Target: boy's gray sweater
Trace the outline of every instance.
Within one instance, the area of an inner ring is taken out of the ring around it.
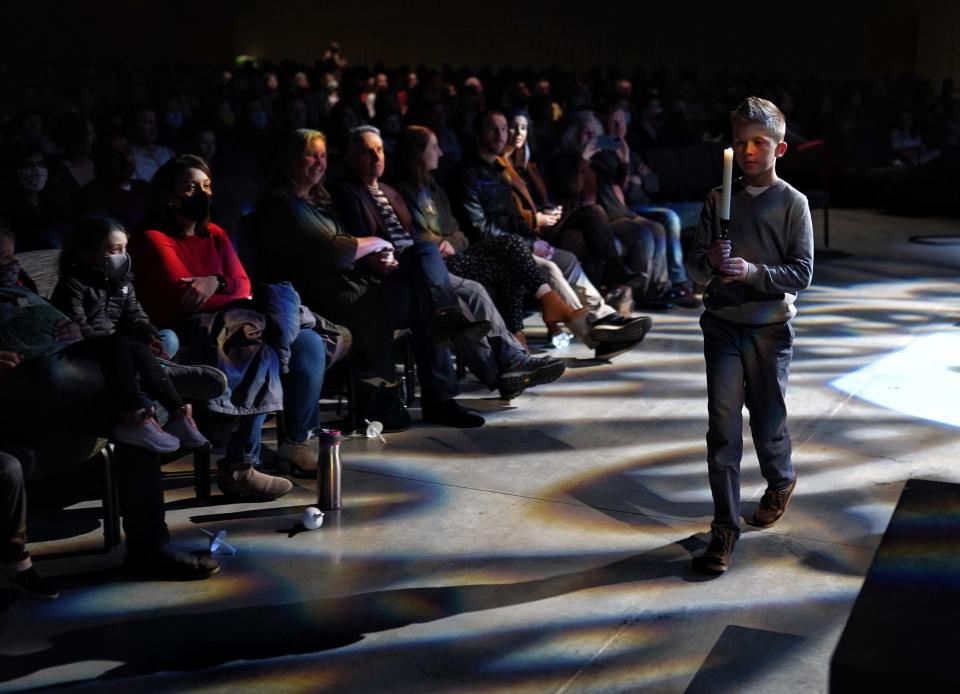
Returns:
[[[806,197],[783,180],[778,180],[754,198],[747,192],[740,181],[734,182],[731,198],[731,216],[729,231],[733,257],[740,257],[752,264],[745,280],[726,283],[715,273],[708,260],[708,248],[719,233],[717,210],[721,191],[718,187],[707,195],[692,249],[686,264],[691,277],[698,282],[708,284],[703,298],[706,310],[717,317],[741,324],[760,325],[784,322],[796,315],[795,303],[797,292],[810,286],[813,269],[813,234],[811,217]]]

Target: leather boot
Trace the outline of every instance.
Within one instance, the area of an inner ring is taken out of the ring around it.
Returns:
[[[540,298],[541,309],[544,322],[548,324],[553,323],[562,322],[568,325],[587,315],[587,308],[583,307],[576,309],[572,307],[563,300],[555,290],[550,290],[544,294]]]
[[[711,538],[708,546],[703,555],[693,560],[693,567],[696,571],[710,575],[718,575],[727,571],[730,565],[733,552],[739,535],[732,530],[714,525],[711,526]]]

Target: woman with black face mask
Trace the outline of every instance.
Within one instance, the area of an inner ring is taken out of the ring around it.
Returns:
[[[228,376],[228,395],[208,405],[212,411],[229,419],[234,429],[226,441],[226,457],[219,462],[218,485],[225,494],[259,500],[274,499],[293,488],[288,480],[259,472],[260,430],[266,414],[282,408],[285,414],[285,441],[275,454],[280,470],[315,475],[317,454],[308,441],[310,430],[318,426],[318,407],[326,363],[325,343],[319,334],[301,325],[298,307],[290,330],[290,304],[299,299],[289,286],[264,288],[272,298],[278,290],[284,295],[277,313],[257,302],[249,302],[253,285],[226,232],[210,220],[212,173],[206,161],[194,155],[181,155],[163,165],[151,181],[152,206],[145,230],[131,239],[131,253],[140,271],[135,281],[144,308],[158,326],[176,328],[182,340],[184,362],[208,364],[222,368]],[[281,324],[291,340],[282,346],[275,343],[273,328]],[[281,372],[282,350],[289,348],[289,360]]]

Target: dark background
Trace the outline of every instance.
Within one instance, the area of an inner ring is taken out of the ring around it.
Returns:
[[[371,2],[311,0],[256,2],[249,0],[131,0],[127,2],[29,2],[0,10],[0,58],[9,61],[66,59],[144,63],[157,61],[227,63],[240,53],[273,59],[287,58],[312,63],[331,39],[338,39],[352,64],[383,62],[388,65],[415,64],[560,66],[578,69],[609,63],[627,70],[696,68],[707,73],[718,67],[780,72],[797,76],[845,77],[884,74],[916,75],[936,79],[960,77],[960,3],[932,0],[915,3],[849,2],[765,3],[717,2],[711,4],[639,2],[582,3],[576,8],[549,2]]]

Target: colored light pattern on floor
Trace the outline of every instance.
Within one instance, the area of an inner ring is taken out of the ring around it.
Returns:
[[[960,330],[953,332],[928,335],[918,339],[906,348],[882,358],[865,367],[832,382],[834,387],[868,402],[904,414],[960,428]]]
[[[76,683],[100,691],[188,691],[593,692],[682,691],[692,684],[717,692],[735,676],[737,691],[825,691],[828,659],[906,478],[924,476],[960,481],[956,465],[957,431],[900,408],[902,397],[887,405],[862,396],[891,375],[890,369],[863,376],[855,395],[835,384],[940,335],[954,335],[957,272],[938,269],[947,277],[924,277],[925,265],[854,257],[840,266],[818,265],[818,283],[802,296],[788,402],[799,486],[787,517],[768,531],[744,530],[731,571],[720,580],[706,582],[689,570],[689,558],[703,549],[711,515],[704,459],[706,414],[701,338],[694,311],[660,313],[642,349],[601,365],[580,344],[563,353],[571,365],[562,380],[505,405],[470,381],[463,395],[489,418],[480,431],[419,430],[388,436],[388,445],[355,439],[343,444],[345,508],[315,532],[296,531],[299,512],[316,499],[311,480],[300,480],[293,494],[267,505],[200,504],[192,498],[188,464],[174,470],[185,479],[168,491],[168,518],[175,538],[198,550],[205,543],[197,528],[226,529],[241,554],[223,558],[221,575],[196,584],[99,583],[84,572],[119,563],[119,555],[88,555],[100,540],[99,532],[36,544],[40,565],[77,582],[54,604],[19,603],[0,627],[0,691]],[[742,503],[747,514],[764,489],[746,430]],[[937,354],[907,359],[923,380]],[[43,558],[75,550],[83,555],[80,568],[71,557]],[[734,651],[721,646],[745,641],[753,647]]]

